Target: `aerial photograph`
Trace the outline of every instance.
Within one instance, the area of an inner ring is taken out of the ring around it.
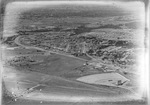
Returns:
[[[1,26],[0,34],[2,35],[1,40],[1,82],[2,86],[1,103],[3,105],[148,105],[147,98],[147,73],[145,64],[145,14],[146,16],[144,2],[137,0],[110,0],[106,2],[105,0],[93,1],[53,1],[47,0],[43,1],[37,0],[3,0],[3,6],[1,14],[2,18],[0,21]]]

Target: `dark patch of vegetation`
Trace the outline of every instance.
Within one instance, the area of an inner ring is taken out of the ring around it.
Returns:
[[[111,24],[107,24],[99,27],[100,28],[109,28],[118,29],[122,29],[120,26],[122,25],[115,25]]]
[[[93,51],[95,50],[91,49],[86,52],[90,55],[91,55],[95,52]]]
[[[111,45],[100,45],[102,46],[98,46],[99,51],[101,49],[103,49],[109,47]]]
[[[96,56],[100,56],[99,57],[103,55],[104,52],[103,52],[100,50],[96,52]]]
[[[117,46],[119,46],[127,48],[135,48],[136,46],[134,43],[126,41],[117,41],[115,44],[115,46],[119,47]]]
[[[116,43],[116,40],[108,40],[108,44],[113,45]]]
[[[6,44],[11,47],[17,47],[18,46],[14,41],[17,36],[18,38],[18,35],[14,35],[9,37],[7,37],[4,41],[3,39],[2,44]]]
[[[117,41],[115,44],[115,46],[119,47],[117,46],[123,46],[128,42],[126,41]]]

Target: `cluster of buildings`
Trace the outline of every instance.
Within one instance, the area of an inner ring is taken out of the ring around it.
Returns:
[[[89,56],[94,58],[98,57],[105,61],[113,63],[118,63],[124,65],[128,63],[129,65],[129,62],[133,64],[134,62],[134,60],[127,60],[127,59],[129,55],[131,56],[135,54],[133,54],[131,55],[132,50],[134,47],[132,43],[127,41],[115,40],[111,40],[98,38],[94,36],[85,36],[79,35],[69,36],[68,32],[67,34],[63,33],[57,34],[59,33],[52,33],[54,34],[37,35],[33,35],[27,36],[21,39],[23,44],[26,44],[30,46],[34,46],[42,48],[46,50],[60,51],[66,53],[77,56],[82,56],[89,55]],[[131,51],[128,50],[131,49]]]

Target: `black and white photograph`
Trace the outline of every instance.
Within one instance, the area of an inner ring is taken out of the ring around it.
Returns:
[[[0,34],[1,42],[0,49],[1,53],[0,64],[1,74],[0,72],[1,84],[1,105],[150,105],[149,101],[149,53],[148,16],[148,0],[94,0],[96,1],[88,0],[70,0],[66,1],[60,0],[2,0],[0,8],[1,13],[0,26]]]

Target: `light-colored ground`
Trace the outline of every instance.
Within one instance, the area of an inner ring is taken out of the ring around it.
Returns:
[[[7,68],[7,66],[3,72],[3,79],[7,90],[17,99],[37,100],[45,101],[68,102],[90,102],[94,101],[95,102],[100,101],[104,102],[113,101],[117,101],[129,99],[134,98],[139,99],[140,97],[134,95],[134,96],[126,94],[120,94],[120,92],[117,92],[110,89],[100,88],[100,89],[93,86],[87,85],[83,83],[74,82],[69,80],[67,80],[57,77],[43,74],[32,72],[25,72],[16,70],[12,68]]]
[[[116,91],[112,89],[107,88],[97,88],[97,87],[82,83],[66,80],[61,78],[43,74],[31,72],[27,72],[15,70],[11,68],[6,68],[8,69],[3,68],[5,69],[3,74],[4,78],[3,77],[7,90],[12,93],[12,95],[18,99],[36,100],[47,101],[59,101],[64,102],[62,101],[77,102],[88,102],[89,99],[89,102],[96,101],[94,102],[104,101],[108,102],[108,98],[110,102],[117,101],[135,99],[139,99],[142,97],[134,95],[135,96],[127,96],[121,93],[130,93],[128,90],[124,89],[117,89],[121,91]],[[17,44],[28,49],[35,49],[47,52],[46,50],[40,48],[22,45],[19,40],[18,36],[15,41],[16,43]],[[110,75],[109,77],[112,76],[112,78],[111,79],[117,76],[124,81],[129,80],[124,77],[119,75]],[[80,80],[83,82],[85,80],[92,80],[91,83],[92,85],[94,79],[90,77],[90,78],[85,79],[85,77],[80,77],[84,80]],[[102,82],[97,84],[101,85],[106,85],[113,86],[115,85],[110,85],[107,81],[107,83]],[[68,55],[61,54],[54,52],[52,52],[59,55],[69,57]],[[99,76],[95,79],[104,79],[102,78],[98,78],[101,76],[97,75]],[[103,74],[104,75],[103,77],[107,76],[108,78],[108,74]],[[77,58],[71,56],[71,58],[77,59]],[[80,59],[78,59],[78,60],[82,60]],[[101,84],[101,83],[103,83],[105,84]],[[50,52],[52,51],[47,51]],[[67,99],[69,98],[70,100]]]
[[[76,79],[79,81],[92,84],[106,85],[111,86],[118,86],[118,82],[120,79],[122,83],[123,82],[130,81],[130,80],[121,75],[117,73],[104,73],[100,74],[97,74],[85,76],[78,78]]]

